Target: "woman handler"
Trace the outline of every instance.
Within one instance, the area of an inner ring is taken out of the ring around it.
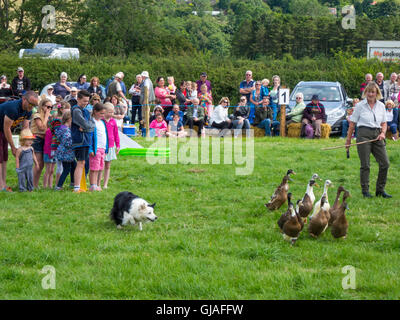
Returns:
[[[384,189],[386,184],[388,170],[390,163],[387,155],[385,137],[387,128],[385,107],[383,103],[379,101],[382,97],[381,91],[375,82],[370,82],[366,87],[362,96],[363,100],[356,105],[353,113],[350,118],[350,123],[346,141],[347,149],[350,149],[351,138],[355,127],[357,124],[357,143],[370,140],[377,139],[377,141],[362,144],[357,146],[358,153],[361,165],[360,170],[360,180],[363,196],[370,199],[372,196],[369,191],[370,155],[372,153],[379,165],[379,171],[376,186],[376,196],[381,196],[384,198],[391,198],[392,196],[386,193]]]

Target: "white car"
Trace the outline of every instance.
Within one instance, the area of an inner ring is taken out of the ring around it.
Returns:
[[[30,57],[39,56],[37,57],[48,58],[71,59],[79,59],[79,48],[66,48],[62,45],[53,43],[37,43],[33,49],[20,49],[19,54],[19,58]]]

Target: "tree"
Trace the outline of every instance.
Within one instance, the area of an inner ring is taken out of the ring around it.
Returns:
[[[310,16],[317,17],[328,16],[329,12],[328,7],[322,5],[317,1],[319,0],[292,0],[289,5],[289,10],[292,14],[296,14],[298,16]]]

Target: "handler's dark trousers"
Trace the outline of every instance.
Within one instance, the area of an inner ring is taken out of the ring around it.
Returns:
[[[370,154],[372,153],[378,163],[379,167],[378,177],[376,184],[376,192],[383,192],[386,184],[387,176],[388,169],[390,165],[385,146],[386,144],[384,140],[380,140],[382,141],[377,141],[356,146],[360,160],[361,167],[360,168],[360,180],[362,192],[369,192],[369,185],[370,163]],[[374,139],[380,134],[380,129],[376,129],[365,127],[358,127],[357,138],[357,143]]]

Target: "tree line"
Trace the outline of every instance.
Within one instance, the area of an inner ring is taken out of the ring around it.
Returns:
[[[32,48],[36,42],[54,42],[73,47],[78,47],[83,54],[99,55],[126,56],[145,53],[157,56],[189,54],[210,52],[212,55],[244,57],[252,59],[263,58],[281,58],[288,54],[295,58],[323,56],[332,56],[339,50],[358,56],[365,56],[367,40],[400,40],[398,28],[400,12],[399,0],[385,0],[372,5],[372,0],[335,1],[301,0],[224,0],[214,1],[212,6],[210,0],[51,0],[1,0],[0,5],[0,46],[2,50],[15,51],[21,48]],[[343,15],[331,15],[327,7],[340,9],[347,4],[354,4],[356,15],[356,29],[343,29],[342,24]],[[55,9],[56,28],[43,28],[43,20],[49,15],[41,9],[50,3]],[[217,9],[220,14],[213,16],[206,12]]]

